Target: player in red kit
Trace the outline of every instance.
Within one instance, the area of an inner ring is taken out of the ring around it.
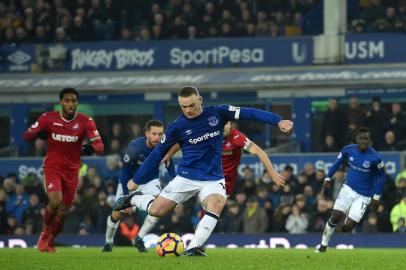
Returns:
[[[222,167],[226,185],[226,193],[229,197],[232,193],[238,176],[238,166],[239,166],[242,154],[242,150],[246,151],[257,156],[261,161],[264,164],[265,168],[272,179],[277,185],[283,186],[285,182],[282,176],[277,173],[274,169],[271,162],[268,157],[264,150],[257,145],[248,138],[242,133],[235,129],[231,128],[231,122],[228,122],[224,127],[224,138],[222,146]]]
[[[90,155],[93,153],[103,153],[104,146],[93,119],[81,113],[77,112],[79,93],[73,88],[66,88],[60,91],[59,96],[61,108],[60,112],[47,112],[42,114],[34,124],[26,130],[23,136],[24,140],[29,141],[39,138],[47,141],[47,154],[43,161],[44,179],[44,184],[49,202],[45,210],[44,223],[43,229],[37,243],[38,250],[44,252],[55,252],[54,240],[61,230],[63,225],[64,219],[72,205],[77,188],[81,154]],[[87,143],[83,145],[83,141],[87,138]]]

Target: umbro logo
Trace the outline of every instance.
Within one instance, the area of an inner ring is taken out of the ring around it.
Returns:
[[[8,56],[7,59],[11,62],[19,66],[25,63],[30,60],[31,60],[31,56],[28,54],[20,50]]]

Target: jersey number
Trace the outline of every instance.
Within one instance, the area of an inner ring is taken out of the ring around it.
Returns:
[[[362,202],[361,206],[361,210],[365,211],[367,208],[368,204],[364,202]]]

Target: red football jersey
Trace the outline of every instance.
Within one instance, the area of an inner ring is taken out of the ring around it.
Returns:
[[[47,146],[47,154],[44,160],[44,169],[49,168],[70,172],[77,170],[79,170],[82,145],[83,141],[86,137],[91,140],[100,136],[93,119],[81,113],[77,113],[76,117],[71,120],[67,120],[62,117],[59,112],[46,112],[41,115],[35,123],[30,126],[32,133],[36,134],[40,131],[45,131],[48,133]]]
[[[222,148],[222,165],[223,173],[225,177],[233,180],[234,181],[236,180],[238,173],[237,169],[240,162],[242,153],[242,149],[248,151],[252,144],[252,142],[242,133],[235,129],[231,129],[228,137],[223,141]]]

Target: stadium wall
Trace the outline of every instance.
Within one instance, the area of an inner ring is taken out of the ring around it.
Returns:
[[[310,36],[289,38],[244,38],[218,39],[146,42],[139,43],[121,42],[99,42],[51,44],[24,44],[18,47],[7,45],[0,48],[0,72],[9,72],[69,71],[109,71],[175,69],[241,67],[270,67],[293,66],[308,66],[313,64],[314,39]],[[388,63],[403,63],[406,59],[406,53],[403,49],[406,45],[406,37],[401,34],[378,33],[376,34],[367,34],[347,35],[345,47],[345,64]]]

